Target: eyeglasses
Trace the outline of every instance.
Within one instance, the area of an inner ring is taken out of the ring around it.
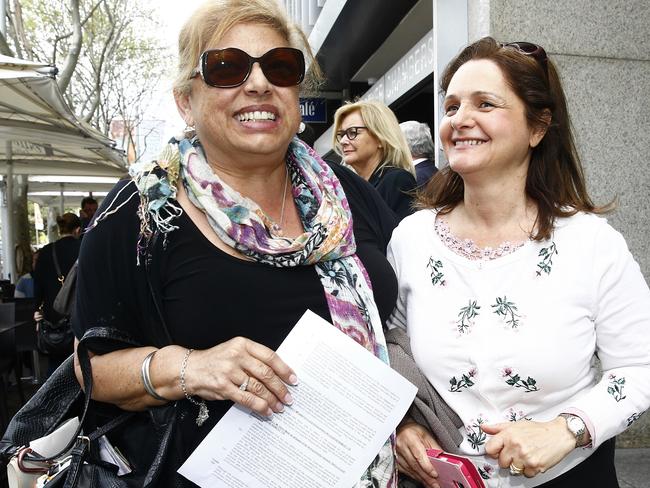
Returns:
[[[336,139],[339,144],[345,135],[349,140],[354,140],[358,134],[360,129],[368,129],[364,126],[352,126],[345,130],[337,131],[336,135]]]
[[[297,49],[286,47],[279,47],[270,50],[260,57],[252,57],[244,51],[237,48],[231,48],[208,50],[202,53],[198,66],[192,73],[192,78],[199,74],[207,85],[220,88],[228,88],[240,86],[248,79],[254,63],[258,62],[264,75],[271,84],[281,87],[286,87],[299,85],[303,81],[305,73],[305,63],[303,53]]]
[[[517,42],[513,42],[500,45],[503,47],[512,47],[516,49],[523,54],[531,56],[540,64],[548,80],[548,60],[547,55],[544,49],[540,46],[536,44],[524,41]]]

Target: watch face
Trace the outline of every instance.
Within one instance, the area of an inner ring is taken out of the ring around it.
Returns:
[[[569,429],[576,437],[582,435],[586,429],[584,422],[578,417],[571,417],[567,419],[567,425]]]

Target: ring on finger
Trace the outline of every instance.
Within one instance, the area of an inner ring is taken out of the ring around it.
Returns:
[[[250,377],[248,375],[242,384],[239,385],[239,390],[244,391],[246,391],[248,387],[250,381]]]
[[[525,470],[525,466],[519,467],[514,464],[514,462],[512,462],[509,467],[510,474],[513,476],[517,476],[521,475],[524,471]]]

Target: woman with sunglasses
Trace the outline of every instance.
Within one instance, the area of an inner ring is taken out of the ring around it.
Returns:
[[[358,101],[353,103],[347,102],[335,112],[333,146],[338,154],[342,156],[343,162],[354,169],[357,173],[372,184],[400,220],[412,212],[413,192],[416,186],[415,173],[408,145],[399,126],[397,119],[391,109],[379,101]]]
[[[440,395],[464,421],[458,451],[474,461],[487,487],[617,487],[614,459],[614,437],[635,421],[650,405],[650,291],[622,236],[600,216],[610,208],[596,206],[588,195],[569,120],[565,98],[555,66],[541,47],[528,43],[500,44],[486,37],[465,48],[442,72],[441,86],[445,99],[439,134],[450,165],[437,173],[418,201],[421,210],[403,220],[394,233],[388,251],[399,282],[398,304],[390,325],[406,328],[416,363]],[[438,445],[427,427],[405,420],[398,430],[398,459],[401,470],[432,488],[438,484],[424,448]],[[593,358],[598,357],[604,372],[601,376]]]
[[[78,337],[95,324],[117,327],[135,337],[143,346],[93,356],[94,398],[135,412],[177,401],[179,425],[174,443],[180,445],[164,468],[169,476],[157,481],[156,487],[189,485],[175,472],[234,402],[270,418],[292,403],[290,386],[301,380],[274,352],[306,310],[310,309],[378,355],[385,352],[382,325],[396,304],[396,280],[384,253],[395,223],[383,201],[365,181],[343,167],[326,164],[295,136],[300,124],[299,93],[301,84],[314,84],[318,69],[304,36],[275,0],[211,0],[199,8],[183,27],[179,40],[179,71],[173,88],[178,108],[189,129],[171,142],[155,163],[139,165],[132,170],[132,180],[119,184],[106,199],[93,228],[85,235],[78,271],[79,282],[75,328]],[[359,482],[364,486],[394,486],[397,471],[390,439]],[[172,346],[152,339],[164,329]],[[310,59],[310,71],[305,78],[305,54]],[[155,307],[148,306],[152,293]]]

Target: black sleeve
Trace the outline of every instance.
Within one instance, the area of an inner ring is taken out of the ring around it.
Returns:
[[[45,298],[46,276],[48,266],[47,263],[50,259],[51,251],[51,243],[42,248],[39,254],[39,258],[32,273],[34,284],[34,296],[37,309],[43,304]]]
[[[362,260],[372,284],[373,295],[383,324],[385,324],[395,306],[397,295],[397,281],[392,267],[386,258],[386,252],[387,246],[397,222],[395,216],[372,185],[355,173],[344,167],[330,163],[344,190],[352,213],[355,240],[357,244],[357,256]]]
[[[408,171],[396,168],[390,168],[390,170],[386,171],[380,179],[376,188],[387,204],[395,213],[399,221],[413,212],[412,204],[413,202],[413,193],[417,185],[414,176]]]
[[[96,215],[101,216],[108,211],[112,212],[85,233],[81,246],[77,276],[76,292],[77,296],[72,322],[73,329],[77,337],[81,337],[86,330],[94,326],[113,327],[126,332],[144,345],[148,343],[142,333],[142,307],[140,301],[142,295],[138,285],[136,260],[139,223],[137,212],[139,198],[135,184],[127,179],[118,183],[105,198]]]
[[[394,212],[390,209],[379,193],[372,185],[352,171],[337,163],[327,162],[340,180],[353,213],[353,220],[363,219],[366,227],[373,233],[372,237],[379,245],[384,255],[393,231],[398,222]],[[355,235],[358,226],[355,225]]]

